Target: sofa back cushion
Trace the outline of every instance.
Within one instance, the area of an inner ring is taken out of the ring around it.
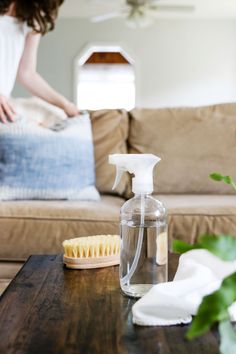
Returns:
[[[208,175],[213,172],[220,172],[225,175],[230,175],[236,179],[236,104],[222,104],[196,108],[147,109],[135,109],[131,111],[131,117],[129,139],[129,153],[152,153],[160,156],[162,160],[157,168],[155,168],[154,179],[155,192],[160,193],[198,193],[211,194],[215,193],[226,194],[235,193],[230,186],[212,181]]]
[[[114,192],[112,192],[112,188],[115,178],[115,166],[108,164],[108,155],[115,153],[127,153],[128,123],[128,113],[124,110],[100,110],[96,111],[91,111],[90,114],[92,124],[94,147],[96,170],[96,185],[99,191],[103,193],[117,193],[123,196],[128,182],[128,176],[126,175],[122,178],[121,182]]]

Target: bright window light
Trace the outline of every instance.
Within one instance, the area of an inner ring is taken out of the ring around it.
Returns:
[[[102,109],[110,109],[123,108],[129,110],[135,107],[135,78],[134,69],[131,64],[85,64],[80,67],[77,88],[77,104],[80,109],[89,109],[93,110]]]

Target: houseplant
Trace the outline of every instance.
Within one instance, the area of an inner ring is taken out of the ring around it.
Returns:
[[[219,289],[211,294],[204,297],[198,309],[198,311],[186,335],[187,338],[191,340],[202,335],[210,329],[214,325],[218,322],[220,338],[220,352],[223,354],[236,354],[236,332],[230,321],[230,317],[228,309],[236,300],[236,272],[235,272],[224,279]],[[200,237],[197,243],[193,245],[187,243],[176,239],[173,243],[173,250],[179,253],[183,253],[193,249],[201,248],[206,249],[225,261],[231,261],[236,260],[236,237],[232,237],[227,235],[209,235],[207,234]],[[214,173],[209,176],[216,181],[221,181],[232,186],[236,191],[236,184],[230,176],[224,176],[218,173]]]

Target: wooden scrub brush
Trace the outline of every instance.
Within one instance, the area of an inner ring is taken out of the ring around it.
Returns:
[[[64,248],[64,262],[67,268],[76,269],[87,269],[104,267],[111,266],[119,264],[120,254],[120,236],[116,235],[99,235],[95,236],[80,237],[68,240],[65,240],[62,244]]]

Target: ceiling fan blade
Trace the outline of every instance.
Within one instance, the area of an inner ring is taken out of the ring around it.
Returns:
[[[193,5],[163,5],[159,4],[161,5],[151,5],[147,8],[149,8],[149,10],[160,12],[194,12],[195,10],[195,6]]]
[[[100,15],[90,18],[91,22],[96,23],[112,19],[114,18],[123,16],[123,12],[121,11],[115,11],[117,12],[112,12],[105,14]]]

